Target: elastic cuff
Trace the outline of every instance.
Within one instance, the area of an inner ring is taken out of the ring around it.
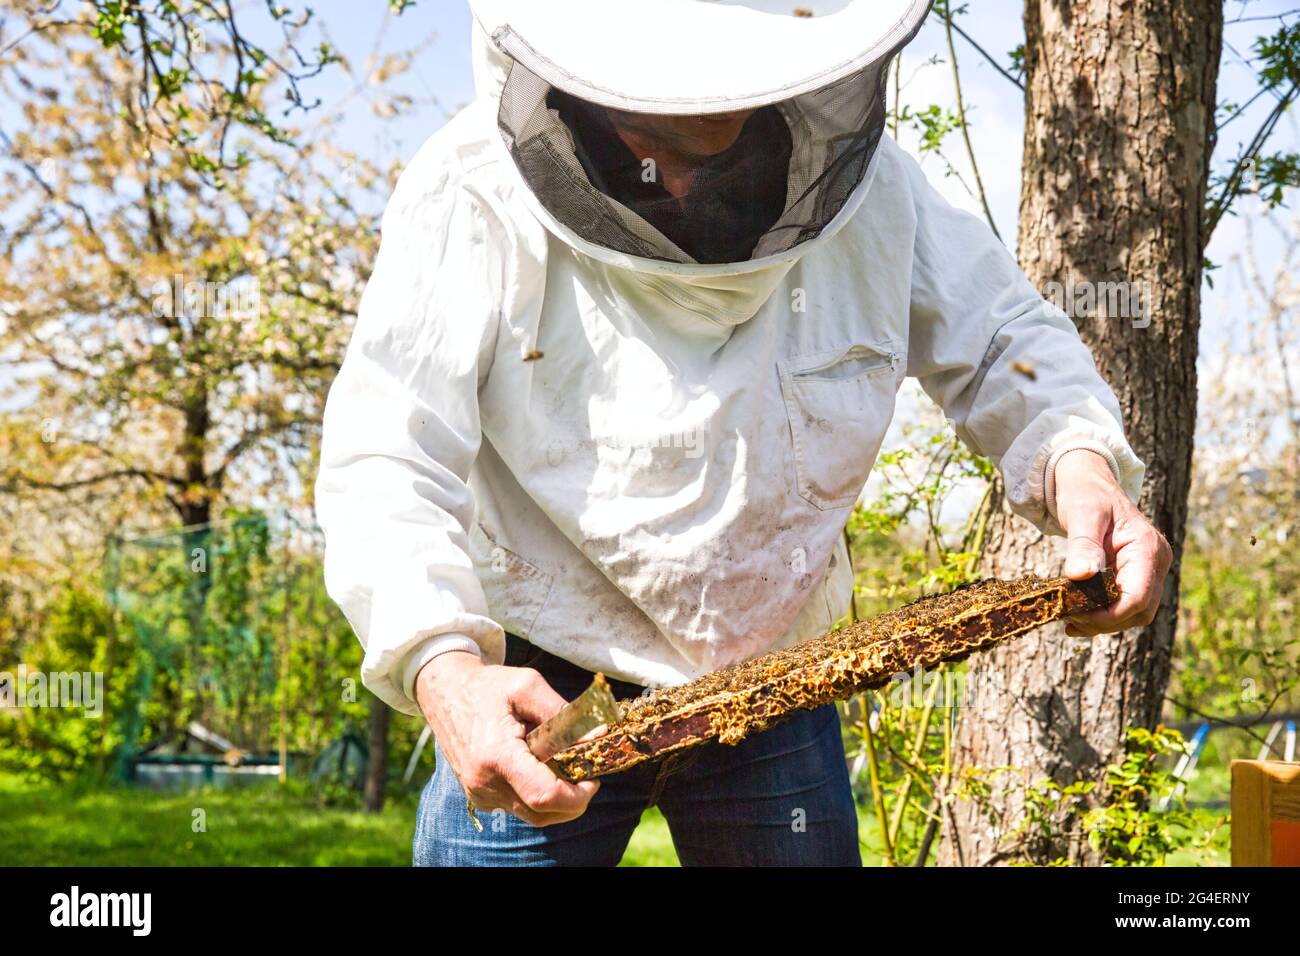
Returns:
[[[1090,439],[1078,439],[1066,443],[1052,452],[1046,462],[1043,476],[1044,502],[1048,515],[1057,520],[1055,468],[1060,458],[1069,451],[1086,450],[1101,456],[1107,463],[1117,482],[1122,483],[1122,478],[1119,463],[1111,449],[1101,442]]]
[[[469,652],[482,659],[482,653],[478,643],[466,635],[455,633],[448,633],[429,638],[426,642],[418,645],[408,654],[402,666],[402,685],[404,694],[411,700],[415,700],[414,685],[419,672],[428,662],[445,653],[458,651]]]

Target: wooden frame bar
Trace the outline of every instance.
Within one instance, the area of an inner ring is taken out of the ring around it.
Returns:
[[[691,698],[691,685],[663,693],[687,702],[665,713],[655,713],[654,699],[637,702],[624,712],[627,722],[598,737],[555,754],[549,763],[561,777],[575,781],[611,774],[713,740],[732,745],[796,710],[814,708],[887,683],[896,675],[963,658],[1055,620],[1104,607],[1119,599],[1113,571],[1108,570],[1085,581],[1027,578],[1017,582],[985,581],[946,597],[956,609],[951,617],[935,621],[933,608],[950,606],[939,602],[927,606],[931,613],[920,613],[925,601],[833,632],[815,642],[729,668],[694,683],[709,691],[719,686],[718,676],[729,670],[749,676],[749,684]]]

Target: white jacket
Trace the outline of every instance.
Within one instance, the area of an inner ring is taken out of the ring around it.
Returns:
[[[852,587],[841,532],[879,451],[903,376],[916,376],[971,448],[999,465],[1013,510],[1042,529],[1059,533],[1049,498],[1050,465],[1063,449],[1086,446],[1105,454],[1126,492],[1136,500],[1144,469],[1121,434],[1118,405],[1068,318],[1039,295],[981,221],[946,204],[900,147],[885,137],[857,194],[821,235],[786,254],[728,267],[637,260],[592,247],[550,218],[522,184],[495,128],[492,99],[481,99],[432,137],[405,170],[384,216],[382,245],[350,347],[328,400],[315,507],[327,540],[325,582],[365,646],[364,684],[398,710],[416,714],[411,685],[419,666],[444,643],[473,641],[494,663],[503,660],[503,628],[585,668],[653,687],[684,682],[728,663],[817,636],[846,612]],[[1033,364],[1033,379],[1012,369],[1020,361]]]

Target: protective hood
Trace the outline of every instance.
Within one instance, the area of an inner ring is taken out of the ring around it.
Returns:
[[[885,126],[887,73],[894,54],[914,36],[929,9],[930,0],[737,0],[658,0],[650,6],[638,0],[470,0],[478,28],[474,68],[480,96],[494,99],[498,128],[535,213],[553,233],[588,256],[638,272],[700,278],[746,274],[793,261],[842,225],[860,203],[871,179],[871,161]],[[718,132],[691,175],[672,183],[645,140],[626,134],[642,122],[652,133],[668,122]]]

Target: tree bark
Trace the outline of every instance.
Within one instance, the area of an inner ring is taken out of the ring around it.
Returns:
[[[391,714],[389,707],[382,701],[376,697],[372,699],[369,726],[368,753],[363,796],[363,806],[366,812],[377,813],[382,811],[384,805],[387,776],[388,752],[388,736]]]
[[[176,505],[183,526],[208,525],[212,517],[212,506],[216,493],[213,477],[207,469],[207,453],[214,423],[212,419],[206,383],[199,381],[190,386],[184,400],[184,431],[178,451],[186,485]]]
[[[1129,441],[1148,468],[1140,506],[1168,538],[1176,554],[1159,615],[1150,627],[1088,640],[1066,638],[1062,625],[1052,625],[972,664],[971,682],[986,692],[960,715],[940,863],[989,866],[1015,859],[1098,862],[1079,829],[1077,815],[1058,819],[1052,834],[1025,836],[1025,784],[1094,781],[1091,802],[1105,799],[1105,767],[1122,759],[1128,727],[1154,725],[1160,714],[1170,671],[1196,409],[1196,367],[1207,175],[1215,137],[1215,90],[1222,35],[1222,11],[1218,0],[1025,0],[1026,117],[1018,245],[1021,267],[1039,289],[1119,282],[1145,295],[1149,318],[1098,314],[1073,316],[1103,375],[1119,397]],[[1060,574],[1064,548],[1002,507],[991,527],[987,572],[1002,577]],[[990,789],[972,799],[973,770],[1005,768],[982,776]]]

